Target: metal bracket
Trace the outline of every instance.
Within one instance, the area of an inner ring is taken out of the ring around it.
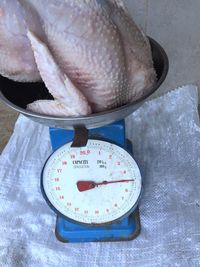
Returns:
[[[74,137],[73,142],[71,146],[72,147],[83,147],[87,145],[88,139],[88,131],[85,126],[75,126],[74,129]]]

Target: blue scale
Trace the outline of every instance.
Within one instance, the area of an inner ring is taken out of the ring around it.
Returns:
[[[58,240],[65,242],[85,242],[108,241],[120,241],[131,240],[137,237],[140,232],[140,224],[138,202],[141,194],[142,186],[140,171],[132,156],[132,145],[130,141],[126,139],[125,132],[125,122],[124,120],[99,128],[82,131],[79,129],[75,131],[56,128],[50,128],[50,135],[53,153],[47,161],[42,172],[41,187],[43,195],[49,206],[54,210],[57,215],[55,234]],[[77,133],[80,133],[77,139]],[[84,141],[84,134],[86,137]]]

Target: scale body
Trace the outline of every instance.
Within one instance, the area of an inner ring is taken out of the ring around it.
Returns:
[[[65,218],[61,215],[57,215],[57,219],[56,223],[55,234],[58,240],[62,242],[86,242],[109,241],[122,241],[131,240],[135,238],[139,235],[140,231],[140,225],[139,210],[138,206],[135,206],[133,212],[127,216],[122,217],[122,219],[117,220],[111,223],[99,225],[86,225],[74,222]],[[126,139],[125,132],[125,124],[124,119],[115,123],[99,128],[89,130],[88,135],[88,139],[97,139],[104,140],[108,142],[113,143],[123,148],[132,154],[132,145],[129,140]],[[52,147],[53,151],[55,151],[67,143],[71,142],[74,138],[74,130],[67,130],[56,128],[50,128],[50,135]],[[44,195],[44,191],[42,187],[43,196]]]

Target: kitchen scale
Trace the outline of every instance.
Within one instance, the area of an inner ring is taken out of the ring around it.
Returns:
[[[138,236],[140,229],[140,223],[138,203],[141,196],[142,188],[142,178],[138,166],[133,157],[132,143],[126,138],[125,131],[125,125],[124,118],[129,115],[144,103],[145,99],[159,88],[166,76],[168,71],[168,59],[166,54],[160,45],[154,39],[149,38],[151,46],[154,65],[157,75],[157,83],[150,89],[148,94],[136,102],[105,112],[83,117],[73,118],[63,118],[39,115],[25,109],[27,104],[39,99],[52,99],[42,83],[25,84],[13,82],[5,78],[1,77],[1,88],[0,97],[7,105],[35,121],[49,126],[50,136],[53,152],[45,164],[41,176],[41,189],[44,197],[49,206],[53,209],[57,216],[55,231],[56,237],[63,242],[120,241],[131,240]]]
[[[54,152],[45,165],[42,173],[41,184],[43,195],[49,205],[57,214],[56,230],[55,232],[58,239],[64,242],[108,241],[128,240],[132,239],[138,235],[140,230],[139,213],[137,207],[138,201],[141,194],[141,177],[139,169],[131,154],[132,150],[131,143],[125,138],[125,125],[123,120],[100,128],[93,129],[88,131],[83,128],[77,128],[73,137],[74,132],[54,128],[50,130],[51,141]]]

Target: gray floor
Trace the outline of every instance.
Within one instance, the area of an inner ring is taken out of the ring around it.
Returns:
[[[162,94],[178,86],[190,83],[196,84],[200,84],[200,17],[199,13],[200,7],[200,0],[175,0],[171,1],[167,0],[125,0],[130,13],[137,24],[143,29],[145,33],[153,38],[161,44],[168,54],[170,66],[167,78],[165,82],[154,96]]]

